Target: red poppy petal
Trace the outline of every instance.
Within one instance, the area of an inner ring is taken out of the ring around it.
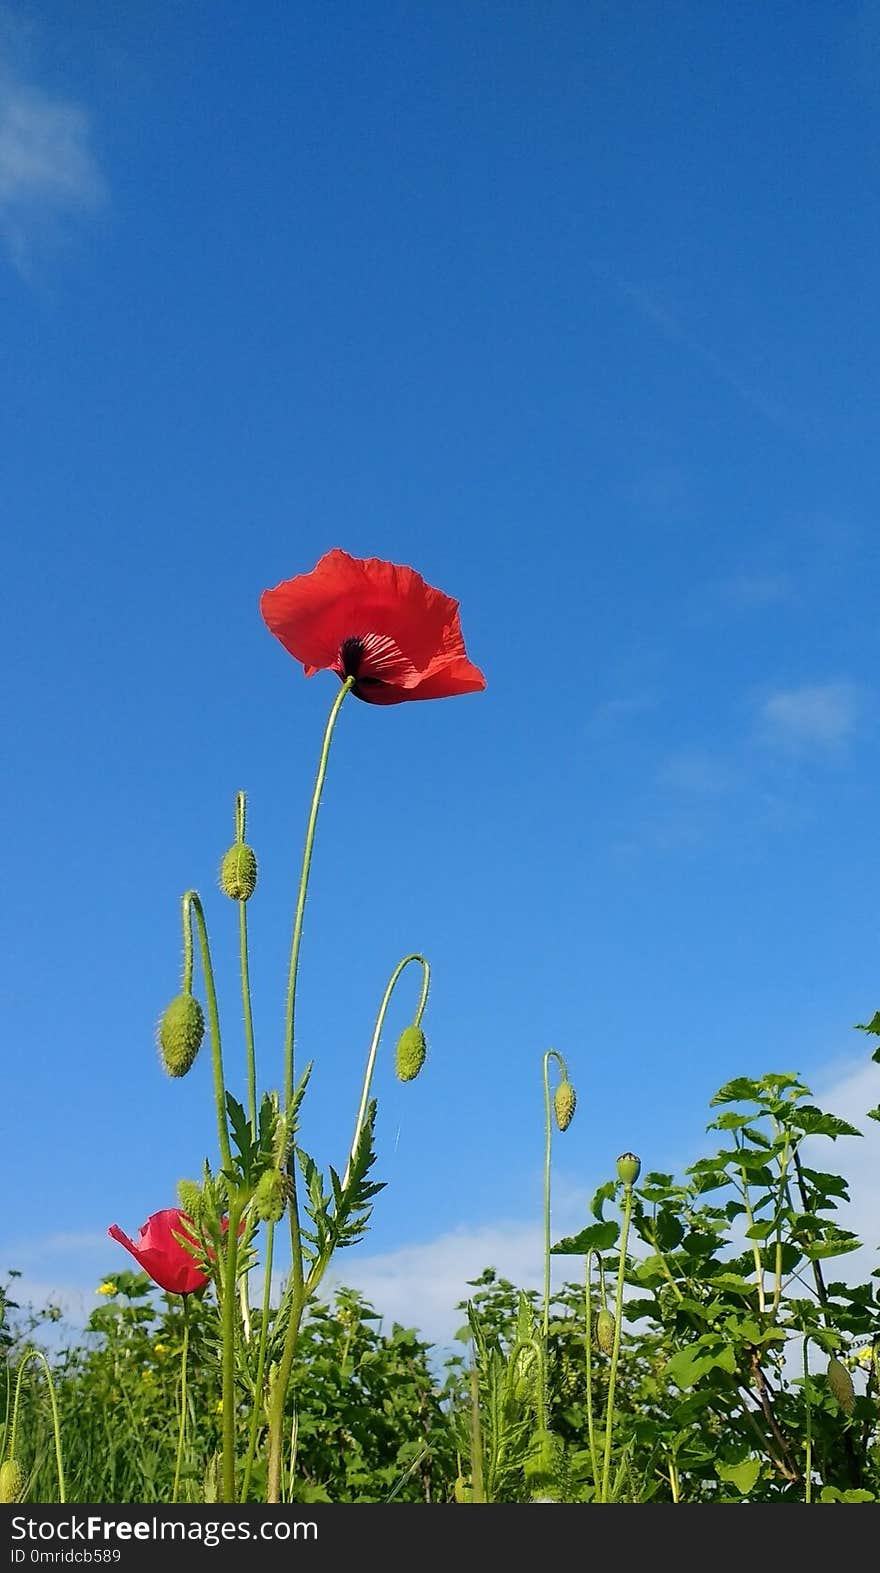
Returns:
[[[335,548],[323,556],[312,572],[287,581],[262,594],[261,610],[268,627],[290,653],[302,662],[310,676],[313,670],[335,667],[344,639],[377,635],[390,637],[412,667],[423,671],[440,650],[464,654],[456,602],[424,581],[413,569],[375,559],[355,559]]]

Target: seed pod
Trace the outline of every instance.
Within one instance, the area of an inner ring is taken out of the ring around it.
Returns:
[[[198,1183],[190,1180],[185,1179],[178,1182],[177,1190],[178,1200],[183,1211],[197,1225],[203,1223],[205,1219],[206,1205],[204,1193]]]
[[[570,1124],[574,1115],[576,1104],[576,1096],[574,1088],[566,1078],[557,1087],[554,1094],[554,1110],[557,1127],[563,1133]]]
[[[193,1065],[204,1036],[205,1024],[201,1006],[192,994],[182,993],[172,1000],[166,1009],[159,1024],[158,1040],[162,1062],[168,1074],[175,1078],[185,1076]]]
[[[840,1408],[847,1416],[851,1415],[855,1404],[855,1391],[851,1375],[846,1366],[836,1357],[832,1356],[827,1367],[827,1379],[828,1387]]]
[[[418,1075],[425,1061],[427,1049],[425,1034],[419,1025],[409,1025],[401,1034],[396,1047],[396,1074],[401,1081],[411,1081]]]
[[[251,847],[243,842],[236,842],[226,851],[220,866],[219,882],[222,892],[232,900],[247,901],[253,895],[257,881],[257,862],[255,854]]]
[[[615,1324],[613,1315],[606,1307],[598,1312],[595,1325],[596,1341],[599,1348],[603,1353],[610,1355],[613,1351]]]
[[[641,1171],[641,1161],[636,1155],[630,1152],[626,1152],[617,1159],[617,1174],[619,1179],[629,1188],[635,1185]]]
[[[284,1175],[277,1168],[266,1171],[261,1177],[257,1185],[254,1197],[254,1212],[256,1217],[263,1221],[277,1223],[283,1216],[287,1198],[287,1189]]]
[[[0,1503],[9,1504],[23,1502],[26,1488],[26,1477],[23,1470],[17,1460],[9,1457],[0,1467]]]

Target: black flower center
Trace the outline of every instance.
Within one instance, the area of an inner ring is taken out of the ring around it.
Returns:
[[[364,640],[358,636],[350,636],[343,641],[340,652],[344,676],[357,678],[365,652]]]

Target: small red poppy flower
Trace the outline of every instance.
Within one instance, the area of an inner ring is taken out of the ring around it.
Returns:
[[[178,1208],[168,1208],[151,1215],[141,1229],[136,1244],[115,1224],[108,1229],[108,1234],[126,1248],[159,1287],[170,1293],[189,1294],[205,1287],[210,1279],[198,1268],[189,1250],[174,1236],[179,1235],[193,1238],[187,1226],[192,1224],[190,1218]]]
[[[260,612],[270,630],[302,665],[308,678],[325,669],[335,671],[341,680],[354,677],[353,694],[375,705],[447,697],[485,689],[485,676],[466,656],[457,602],[431,586],[412,568],[376,559],[356,559],[338,548],[325,553],[314,569],[263,592]]]

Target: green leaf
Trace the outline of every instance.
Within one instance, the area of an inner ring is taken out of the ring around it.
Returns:
[[[793,1126],[802,1130],[805,1135],[824,1135],[836,1140],[840,1135],[861,1136],[861,1132],[849,1123],[812,1105],[805,1104],[791,1111],[790,1121]]]
[[[761,1090],[760,1085],[749,1078],[739,1077],[723,1085],[710,1101],[710,1106],[731,1102],[744,1101],[761,1102]]]
[[[750,1458],[738,1464],[728,1465],[716,1463],[716,1472],[720,1480],[734,1485],[741,1495],[747,1495],[753,1488],[760,1474],[761,1468],[760,1460]]]
[[[574,1236],[564,1238],[551,1247],[551,1255],[584,1256],[591,1250],[600,1251],[610,1250],[617,1242],[620,1230],[618,1222],[612,1220],[607,1220],[587,1227]]]
[[[874,1015],[869,1023],[864,1023],[856,1024],[857,1029],[880,1036],[880,1009]]]
[[[867,1117],[875,1121],[880,1121],[880,1105],[871,1110],[866,1111]]]
[[[598,1188],[594,1194],[591,1204],[591,1211],[594,1217],[600,1222],[604,1222],[604,1206],[605,1202],[614,1198],[616,1191],[616,1181],[609,1181]]]
[[[822,1490],[820,1496],[820,1503],[856,1503],[875,1502],[877,1499],[873,1493],[867,1490],[857,1489],[850,1489],[842,1491],[832,1486],[825,1486]]]

